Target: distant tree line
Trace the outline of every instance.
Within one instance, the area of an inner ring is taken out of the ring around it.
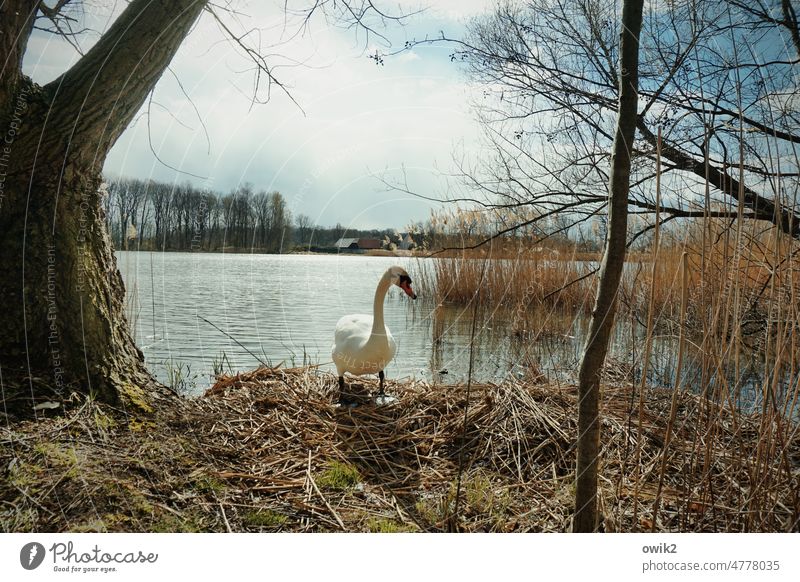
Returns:
[[[142,250],[209,251],[240,251],[270,253],[329,249],[342,237],[383,238],[394,233],[393,229],[375,230],[353,230],[339,224],[328,228],[315,225],[309,216],[300,213],[294,218],[288,208],[286,198],[279,192],[256,191],[251,184],[245,184],[226,194],[196,187],[190,183],[176,184],[122,177],[118,179],[107,179],[104,202],[107,225],[116,249]]]
[[[341,238],[373,238],[388,242],[384,248],[394,248],[400,241],[395,229],[353,230],[342,225],[319,226],[306,214],[291,215],[285,197],[279,192],[256,191],[251,184],[245,184],[226,194],[196,187],[190,183],[176,184],[130,178],[106,180],[107,194],[104,198],[107,225],[116,249],[184,251],[281,253],[303,251],[335,251],[334,245]],[[605,233],[603,220],[591,222],[588,232],[571,224],[567,215],[554,215],[544,220],[536,220],[536,209],[529,209],[524,217],[528,227],[508,228],[520,219],[520,210],[495,209],[491,214],[474,209],[452,208],[432,212],[428,220],[409,224],[406,229],[412,236],[418,250],[435,251],[441,249],[473,246],[503,231],[509,231],[496,242],[519,244],[539,240],[538,244],[553,248],[578,246],[579,250],[598,250]],[[644,236],[640,243],[650,240]]]
[[[469,207],[457,206],[432,210],[427,220],[414,222],[406,228],[412,236],[418,250],[433,251],[481,247],[490,240],[494,248],[500,247],[509,250],[519,248],[545,249],[564,252],[598,252],[602,250],[606,234],[606,220],[604,215],[593,216],[579,222],[567,211],[543,217],[540,209],[536,207],[520,208],[493,208],[489,210],[476,205]],[[630,247],[635,250],[649,249],[652,243],[652,231],[646,232],[652,223],[646,216],[635,214],[629,217],[629,231],[637,235]],[[668,243],[682,240],[691,219],[685,219],[679,223],[663,225],[661,234],[662,240]]]

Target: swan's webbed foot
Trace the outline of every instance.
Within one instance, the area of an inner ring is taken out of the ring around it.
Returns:
[[[379,391],[377,396],[375,397],[374,402],[376,406],[385,406],[396,403],[398,400],[394,396],[386,395],[384,390],[385,376],[383,371],[380,371],[378,375],[379,375]]]

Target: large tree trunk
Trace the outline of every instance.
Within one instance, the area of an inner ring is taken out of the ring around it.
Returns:
[[[609,192],[608,228],[604,253],[601,265],[599,286],[589,331],[579,372],[579,429],[577,451],[575,514],[573,521],[573,532],[591,532],[596,530],[598,525],[597,498],[597,478],[600,449],[600,421],[599,417],[600,377],[614,320],[617,294],[625,259],[627,228],[627,211],[632,150],[637,121],[639,34],[641,28],[643,0],[624,0],[620,46],[619,101],[617,125],[612,153]]]
[[[128,328],[123,308],[124,290],[105,224],[100,190],[100,172],[107,153],[143,103],[203,9],[205,0],[175,0],[168,3],[133,0],[99,42],[67,72],[45,87],[37,87],[17,71],[4,71],[3,78],[11,83],[0,94],[0,125],[4,143],[0,144],[0,296],[0,375],[7,407],[14,398],[27,401],[65,397],[74,389],[122,406],[149,410],[148,386],[152,381]],[[20,20],[19,31],[29,31],[30,18]],[[33,11],[36,2],[24,2]],[[5,20],[0,27],[8,33]]]
[[[95,168],[70,165],[63,174],[58,166],[39,170],[40,179],[30,182],[26,177],[13,179],[7,186],[7,194],[0,222],[0,293],[5,308],[0,313],[0,360],[5,385],[19,388],[16,397],[63,400],[72,391],[90,393],[105,401],[125,406],[134,405],[147,409],[146,387],[150,382],[141,353],[134,344],[124,313],[124,289],[107,232],[98,189],[101,181]]]

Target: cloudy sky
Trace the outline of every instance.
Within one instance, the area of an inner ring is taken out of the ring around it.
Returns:
[[[204,15],[157,86],[152,99],[112,149],[105,166],[106,175],[186,181],[224,193],[247,181],[257,189],[282,191],[294,213],[308,214],[320,226],[340,223],[354,227],[401,227],[428,216],[431,203],[387,190],[377,176],[398,178],[403,167],[411,185],[422,193],[443,197],[447,194],[444,176],[452,170],[454,153],[475,155],[480,134],[469,106],[472,91],[460,67],[450,61],[452,46],[419,47],[385,59],[381,67],[367,56],[376,50],[387,51],[386,42],[375,36],[367,38],[362,31],[333,26],[318,16],[302,31],[298,20],[284,16],[283,1],[239,1],[234,3],[238,15],[226,15],[227,25],[240,32],[254,29],[247,38],[263,47],[280,80],[289,88],[293,100],[274,88],[268,104],[252,104],[253,80],[251,65],[226,38],[212,16]],[[399,49],[405,41],[440,35],[461,37],[468,21],[491,8],[490,0],[432,0],[422,13],[408,18],[403,26],[377,27]],[[54,36],[36,34],[31,41],[25,63],[25,71],[42,84],[57,77],[79,54]],[[125,3],[86,3],[86,24],[102,32]],[[387,11],[415,12],[419,2],[386,2]],[[84,50],[90,46],[96,33],[80,40]],[[289,2],[300,7],[311,2]]]

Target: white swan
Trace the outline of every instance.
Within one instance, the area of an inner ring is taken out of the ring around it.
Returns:
[[[339,384],[339,404],[347,406],[351,403],[344,393],[344,373],[348,372],[357,376],[377,373],[379,377],[379,392],[376,401],[379,405],[388,401],[384,393],[384,369],[396,354],[396,343],[384,321],[384,299],[391,285],[398,285],[412,300],[417,298],[411,286],[411,279],[403,268],[394,265],[386,271],[381,278],[376,289],[374,298],[373,315],[353,314],[342,317],[336,325],[334,343],[332,347],[332,358],[337,368]]]

